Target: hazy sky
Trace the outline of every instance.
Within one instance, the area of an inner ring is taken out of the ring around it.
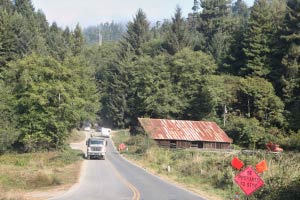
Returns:
[[[139,7],[142,8],[150,21],[154,22],[159,20],[168,19],[174,14],[176,5],[179,5],[182,9],[185,17],[190,12],[193,5],[193,0],[32,0],[33,4],[36,9],[42,9],[50,23],[56,21],[59,26],[67,26],[74,27],[78,23],[84,27],[91,25],[95,25],[102,22],[112,21],[119,22],[126,22],[132,19]],[[245,0],[250,7],[252,5],[254,0]]]

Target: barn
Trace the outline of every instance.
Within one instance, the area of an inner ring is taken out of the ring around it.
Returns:
[[[139,125],[145,132],[149,134],[151,138],[157,142],[159,146],[173,148],[192,148],[190,147],[205,149],[229,149],[232,142],[232,139],[228,137],[226,133],[214,122],[202,121],[173,120],[163,119],[139,118],[138,117]]]

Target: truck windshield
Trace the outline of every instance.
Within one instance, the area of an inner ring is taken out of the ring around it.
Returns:
[[[103,145],[104,141],[102,140],[92,140],[91,139],[90,144],[95,145],[95,144],[99,145]]]

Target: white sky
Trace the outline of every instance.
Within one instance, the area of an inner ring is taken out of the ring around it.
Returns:
[[[66,27],[64,26],[74,27],[78,22],[83,27],[85,27],[103,22],[113,21],[118,22],[126,22],[132,19],[139,7],[142,8],[147,15],[148,20],[152,22],[165,19],[170,19],[173,15],[177,4],[182,8],[185,17],[190,12],[193,5],[193,0],[32,0],[33,4],[36,9],[42,9],[50,23],[57,22],[59,26]],[[249,6],[252,6],[254,0],[245,0]]]

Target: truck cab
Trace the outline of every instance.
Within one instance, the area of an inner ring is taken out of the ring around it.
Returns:
[[[86,142],[87,148],[87,157],[88,161],[89,159],[94,158],[105,159],[106,150],[107,142],[104,138],[95,137],[91,137],[93,138],[89,138]]]

